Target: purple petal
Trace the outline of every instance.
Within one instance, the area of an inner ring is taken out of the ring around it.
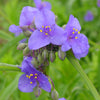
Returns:
[[[51,90],[51,86],[48,79],[44,74],[40,73],[38,77],[39,87],[43,89],[48,92],[52,91]]]
[[[57,99],[60,100],[67,100],[64,98],[59,98],[61,99]]]
[[[24,57],[24,59],[22,63],[21,71],[27,73],[33,73],[31,72],[35,70],[34,69],[31,63],[32,59],[32,57]]]
[[[42,2],[42,4],[44,7],[45,8],[51,10],[51,4],[48,2]]]
[[[43,26],[50,26],[54,24],[55,24],[55,17],[54,13],[47,9],[43,9],[40,13],[38,13],[35,19],[35,24],[38,29],[39,29]]]
[[[24,39],[23,39],[19,42],[21,43],[25,43],[26,42],[26,38]]]
[[[12,25],[9,27],[9,31],[16,34],[14,35],[17,36],[21,34],[22,33],[23,33],[22,29],[19,28],[19,26],[13,25]]]
[[[37,8],[41,5],[41,0],[34,0],[34,2]]]
[[[34,87],[37,85],[36,81],[35,80],[31,80],[25,76],[27,75],[25,74],[21,76],[19,80],[18,87],[20,91],[25,92],[32,92]],[[32,82],[32,84],[29,83]]]
[[[77,57],[78,59],[82,57],[84,57],[88,54],[89,46],[90,48],[87,37],[86,36],[82,34],[78,34],[77,36],[78,38],[73,40],[72,42],[71,40],[71,44],[74,55],[76,55],[76,59]],[[79,56],[78,57],[78,55],[79,55]]]
[[[77,18],[76,18],[72,15],[70,15],[70,16],[67,26],[66,24],[66,29],[64,30],[67,30],[71,27],[77,29],[79,32],[81,29],[81,27],[79,22]]]
[[[66,51],[70,50],[71,48],[70,43],[69,45],[68,41],[67,41],[62,45],[61,50],[65,52]]]
[[[57,25],[54,26],[54,31],[52,33],[52,37],[49,39],[51,39],[51,43],[57,45],[61,45],[65,40],[64,34],[64,30],[60,27]]]
[[[50,42],[49,37],[37,30],[36,31],[35,30],[29,39],[28,44],[28,45],[31,50],[35,50],[45,46],[49,44]]]
[[[21,13],[20,20],[20,26],[23,26],[32,24],[32,22],[33,22],[38,11],[38,9],[31,7],[27,6],[23,8]]]

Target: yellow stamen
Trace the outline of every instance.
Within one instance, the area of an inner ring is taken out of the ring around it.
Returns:
[[[73,34],[75,33],[74,31]]]
[[[29,78],[30,80],[30,75]]]
[[[75,28],[72,29],[75,30]]]
[[[29,83],[32,84],[32,82]]]
[[[44,26],[41,27],[44,28]]]
[[[49,26],[44,27],[47,28]]]
[[[28,75],[25,76],[28,78]]]
[[[78,37],[75,37],[76,40]]]
[[[37,79],[37,76],[35,76],[35,79]]]
[[[42,30],[39,31],[42,32]]]
[[[49,28],[51,27],[49,26],[48,26]]]
[[[50,30],[51,32],[51,29]]]
[[[33,74],[30,74],[30,76],[33,76]]]
[[[36,72],[35,75],[38,75]]]
[[[45,33],[45,35],[48,35],[48,33]]]
[[[80,34],[79,30],[78,33],[79,34]]]
[[[78,31],[77,28],[76,31]]]

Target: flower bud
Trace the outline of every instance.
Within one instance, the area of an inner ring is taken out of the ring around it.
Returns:
[[[26,48],[25,47],[27,46],[27,43],[20,43],[17,47],[18,50],[22,50]]]
[[[37,85],[34,89],[34,93],[36,97],[39,97],[41,93],[41,90]]]
[[[32,33],[31,31],[26,31],[23,33],[26,37],[30,37]]]
[[[38,54],[37,58],[39,62],[39,66],[40,65],[44,62],[44,60],[41,54]]]
[[[24,31],[26,31],[28,28],[27,24],[26,26],[20,26],[20,28]]]
[[[57,23],[58,16],[55,16],[55,20]]]
[[[60,49],[59,48],[58,55],[61,60],[64,60],[66,56],[66,52],[64,52]]]
[[[55,60],[56,56],[54,52],[52,51],[50,51],[50,61],[53,62]]]
[[[51,94],[52,99],[54,100],[58,100],[58,92],[54,89]]]
[[[26,56],[28,56],[30,53],[30,49],[29,51],[28,45],[23,51],[23,55]]]
[[[66,27],[66,25],[63,25],[62,28],[65,29]]]
[[[37,68],[38,68],[38,64],[39,66],[37,59],[35,58],[33,58],[31,62],[34,67]]]
[[[46,49],[42,52],[42,56],[45,61],[48,57],[48,51]]]

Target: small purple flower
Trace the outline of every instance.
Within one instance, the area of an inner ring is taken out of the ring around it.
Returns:
[[[64,98],[59,98],[61,99],[57,99],[60,100],[67,100]]]
[[[42,10],[44,8],[51,10],[51,4],[48,2],[41,2],[41,0],[34,0],[36,7],[40,10]]]
[[[30,57],[25,57],[22,63],[22,67],[21,68],[22,72],[26,73],[24,74],[20,77],[18,87],[20,90],[20,91],[25,92],[32,92],[34,87],[38,86],[38,87],[43,89],[48,92],[52,91],[51,90],[51,86],[49,82],[47,77],[41,72],[40,72],[34,68],[34,67],[31,63],[32,58]]]
[[[42,14],[42,12],[38,13],[38,15],[35,19],[35,23],[37,30],[34,31],[29,39],[28,44],[28,45],[31,50],[35,50],[45,46],[51,43],[56,45],[60,45],[62,44],[64,40],[63,41],[63,36],[64,30],[55,24],[55,17],[54,13],[49,10],[45,9],[44,9]]]
[[[75,19],[73,15],[70,15],[69,21],[67,25],[66,26],[65,31],[65,35],[64,33],[66,41],[63,43],[62,48],[61,46],[62,51],[67,51],[71,49],[72,49],[73,52],[76,58],[80,59],[81,57],[85,57],[88,53],[89,46],[87,37],[83,34],[80,34],[81,27],[78,20],[76,18]]]
[[[100,7],[100,0],[97,1],[97,6]]]
[[[20,26],[12,25],[9,27],[9,31],[16,34],[15,35],[15,36],[19,36],[22,32],[23,33],[22,29],[20,28],[18,27]],[[22,43],[26,41],[26,39],[23,39],[19,42]]]
[[[87,11],[86,16],[85,14],[84,19],[86,22],[91,21],[95,18],[94,17],[91,11]]]

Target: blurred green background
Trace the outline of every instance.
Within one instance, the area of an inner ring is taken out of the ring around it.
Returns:
[[[97,7],[97,0],[45,0],[48,1],[52,4],[52,10],[58,17],[57,24],[61,26],[67,23],[69,18],[69,15],[72,14],[79,19],[82,28],[81,33],[83,33],[88,37],[90,45],[89,54],[84,58],[83,58],[79,61],[85,71],[92,82],[95,86],[98,92],[100,93],[100,8]],[[22,51],[16,50],[17,46],[19,37],[15,39],[14,34],[13,34],[8,31],[11,24],[15,24],[18,25],[19,23],[19,19],[21,11],[24,6],[34,6],[33,0],[0,0],[0,62],[4,63],[15,64],[13,65],[18,64],[20,65],[23,59],[23,55]],[[67,58],[63,61],[59,60],[57,56],[55,62],[50,64],[50,76],[54,82],[56,89],[59,93],[59,98],[64,97],[68,100],[95,100],[88,88],[80,76],[74,68],[67,59]],[[18,80],[21,74],[20,72],[10,71],[0,71],[0,100],[51,100],[48,98],[49,94],[47,92],[43,91],[39,98],[35,98],[34,93],[24,93],[19,91],[18,88]],[[85,22],[84,20],[84,16],[87,10],[91,10],[94,16],[94,20],[90,22]]]

